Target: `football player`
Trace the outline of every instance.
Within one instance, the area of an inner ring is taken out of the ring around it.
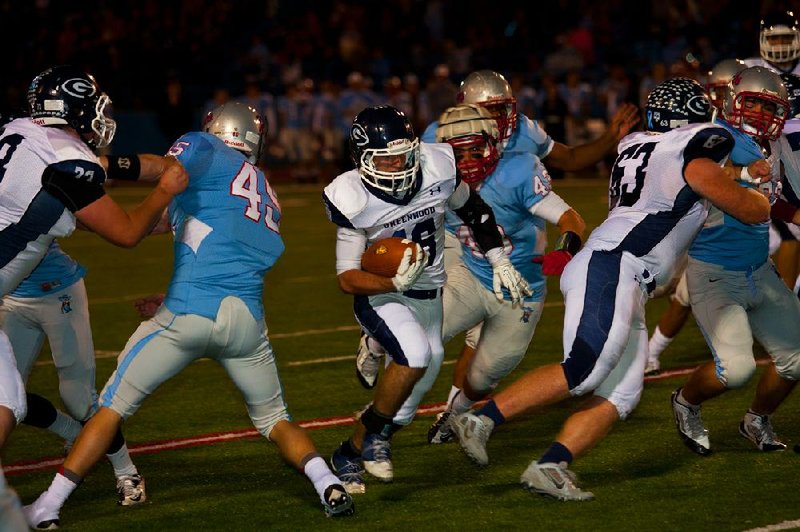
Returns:
[[[56,521],[61,507],[93,465],[100,459],[121,423],[135,413],[146,397],[196,359],[204,357],[215,359],[226,370],[244,397],[251,420],[262,435],[276,443],[283,457],[311,480],[329,517],[353,514],[352,500],[319,455],[305,431],[290,421],[271,346],[267,336],[263,307],[263,277],[283,253],[284,245],[280,233],[280,205],[263,172],[255,166],[263,146],[265,123],[254,109],[234,101],[215,108],[206,118],[202,132],[187,133],[175,142],[168,153],[179,160],[190,176],[188,187],[169,204],[170,223],[175,227],[174,272],[165,300],[154,317],[140,325],[119,356],[118,365],[101,393],[99,410],[84,427],[59,472],[46,492],[25,509],[30,525]]]
[[[454,375],[454,387],[460,391],[450,397],[445,411],[439,415],[428,433],[428,443],[443,443],[454,438],[447,421],[451,415],[467,412],[476,401],[484,399],[521,361],[527,350],[542,312],[546,293],[545,275],[558,275],[580,248],[585,224],[581,216],[552,190],[549,175],[537,157],[529,153],[505,154],[501,157],[497,149],[499,135],[496,122],[485,108],[472,104],[462,104],[445,111],[439,121],[436,141],[449,143],[453,147],[460,176],[491,206],[504,239],[504,245],[512,263],[525,278],[534,293],[518,307],[507,300],[497,300],[492,293],[492,269],[477,247],[468,228],[460,225],[456,231],[463,249],[463,260],[447,269],[447,281],[443,295],[444,311],[443,343],[478,323],[483,323],[474,357]],[[546,240],[546,221],[558,225],[561,235],[554,250],[544,255]]]
[[[760,21],[759,44],[760,57],[745,59],[744,62],[748,67],[755,66],[765,67],[779,74],[788,72],[800,75],[800,26],[792,11],[787,11],[768,15]]]
[[[678,432],[686,445],[701,456],[711,453],[710,439],[699,412],[703,403],[729,390],[743,387],[755,373],[756,367],[753,350],[753,339],[757,339],[774,361],[760,378],[755,397],[739,426],[740,434],[750,440],[762,451],[782,450],[787,446],[775,436],[770,417],[794,387],[800,372],[800,302],[780,278],[768,256],[768,223],[748,221],[717,209],[712,209],[701,231],[690,248],[687,272],[688,289],[694,315],[715,359],[696,368],[684,386],[673,391],[671,402]],[[781,145],[777,142],[789,112],[788,94],[781,78],[771,70],[763,67],[750,67],[734,75],[719,123],[736,141],[730,159],[733,165],[744,168],[741,172],[742,188],[758,183],[774,202],[779,194]],[[749,169],[757,165],[770,170],[765,179],[754,179]]]
[[[157,186],[141,204],[126,212],[104,192],[103,186],[107,173],[92,150],[107,146],[113,138],[117,125],[108,115],[111,100],[100,88],[92,76],[73,66],[57,66],[42,72],[32,81],[28,95],[30,117],[14,119],[0,129],[0,291],[0,295],[7,296],[34,270],[56,238],[71,235],[77,221],[113,244],[125,247],[133,247],[149,232],[170,200],[187,185],[187,177],[182,167],[169,158]],[[13,412],[16,421],[22,421],[26,412],[25,396],[10,344],[4,332],[0,331],[0,374],[4,380],[0,389],[0,405]]]
[[[623,104],[613,116],[606,131],[597,140],[578,146],[572,147],[553,140],[536,122],[516,110],[516,101],[509,84],[501,74],[490,70],[479,70],[468,75],[460,85],[456,103],[476,104],[488,110],[497,121],[500,138],[497,149],[502,153],[527,153],[537,157],[548,166],[567,171],[576,171],[597,163],[613,149],[617,142],[629,132],[639,121],[638,110],[633,104]],[[367,342],[363,336],[357,354],[357,373],[361,382],[367,387],[373,386],[378,372],[380,353],[380,347]],[[465,346],[459,358],[458,368],[467,367],[473,355],[480,329],[479,324],[467,332]],[[447,260],[457,261],[462,247],[450,230],[446,234],[445,247]],[[420,138],[423,142],[434,143],[439,122],[432,122]],[[452,399],[459,390],[454,386],[449,394]]]
[[[691,312],[685,272],[688,258],[684,256],[676,272],[676,277],[664,293],[669,293],[670,305],[661,317],[649,341],[648,354],[648,361],[644,371],[646,376],[656,375],[660,373],[660,355],[671,343],[684,326]],[[708,74],[706,88],[715,113],[720,113],[727,94],[729,90],[729,83],[735,74],[747,67],[743,62],[737,59],[725,59],[716,64]]]
[[[355,118],[350,133],[351,154],[356,168],[339,176],[324,189],[323,198],[330,220],[337,225],[336,265],[339,286],[344,293],[353,294],[355,315],[363,330],[386,350],[391,359],[376,390],[372,404],[362,414],[353,435],[336,449],[331,459],[336,472],[352,492],[364,492],[363,470],[385,482],[394,480],[390,441],[392,434],[412,421],[421,398],[436,378],[444,353],[442,342],[442,288],[446,279],[443,265],[444,217],[446,208],[452,209],[471,230],[477,246],[491,265],[493,290],[498,300],[508,296],[515,305],[531,293],[527,283],[509,260],[491,208],[458,177],[452,148],[445,144],[420,144],[407,117],[390,105],[364,108]],[[360,269],[360,257],[371,242],[390,236],[409,238],[417,244],[415,253],[409,247],[395,277],[380,277]]]
[[[673,277],[676,259],[686,250],[705,219],[708,207],[704,198],[747,223],[763,222],[769,215],[769,202],[760,192],[736,185],[721,167],[733,146],[732,136],[726,129],[709,123],[712,108],[703,87],[691,79],[675,78],[657,85],[647,98],[645,132],[630,134],[620,142],[619,154],[610,174],[609,217],[591,233],[582,250],[569,262],[560,280],[566,303],[563,340],[564,362],[535,368],[503,390],[479,410],[453,417],[450,422],[464,451],[478,464],[488,464],[487,443],[494,428],[518,415],[575,396],[593,394],[566,422],[556,439],[539,460],[534,460],[522,474],[521,483],[532,491],[564,500],[592,500],[593,494],[578,487],[574,473],[568,469],[574,457],[586,452],[605,436],[617,420],[626,418],[638,403],[642,390],[647,345],[644,306],[650,292]]]

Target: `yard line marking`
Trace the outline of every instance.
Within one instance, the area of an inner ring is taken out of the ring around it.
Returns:
[[[800,528],[800,519],[796,520],[786,521],[776,524],[769,525],[762,527],[755,528],[744,531],[745,532],[768,532]]]
[[[256,437],[260,435],[254,428],[225,432],[213,433],[182,438],[129,445],[131,455],[162,452],[168,450],[186,448]],[[47,457],[39,459],[23,461],[7,464],[3,468],[6,475],[16,475],[44,471],[55,467],[63,463],[63,457]],[[351,425],[355,423],[355,419],[352,415],[314,419],[299,422],[300,426],[309,430]],[[645,382],[659,381],[690,373],[696,368],[688,367],[665,371],[658,375],[645,377]],[[430,415],[443,411],[446,403],[422,405],[417,411],[418,415]],[[784,530],[792,527],[781,524],[772,526],[780,526],[784,528],[773,528],[753,529],[759,531]],[[770,363],[770,359],[758,359],[756,364],[763,365]],[[444,363],[455,363],[453,359]],[[800,523],[800,521],[794,521],[790,523]]]

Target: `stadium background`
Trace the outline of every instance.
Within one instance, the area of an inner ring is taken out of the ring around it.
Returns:
[[[262,111],[271,123],[268,163],[280,178],[323,182],[348,165],[342,145],[353,116],[366,104],[388,102],[407,112],[419,131],[452,103],[458,83],[473,69],[490,68],[504,73],[513,85],[520,111],[541,121],[554,139],[574,145],[594,137],[621,101],[641,102],[653,85],[670,74],[699,78],[721,58],[758,56],[758,23],[763,14],[792,7],[792,2],[743,0],[605,1],[506,2],[494,4],[480,0],[391,0],[383,1],[179,0],[171,3],[154,0],[87,1],[39,0],[0,2],[0,49],[5,50],[0,112],[24,108],[25,92],[31,77],[51,64],[74,63],[95,74],[104,90],[112,97],[120,126],[113,148],[115,152],[147,151],[162,153],[179,134],[197,128],[203,113],[227,98],[244,99]]]
[[[544,121],[549,133],[568,143],[590,137],[608,116],[609,101],[638,100],[640,88],[650,86],[652,69],[698,76],[720,58],[757,56],[759,17],[768,11],[793,6],[779,2],[601,2],[505,3],[497,10],[485,2],[331,2],[89,1],[0,1],[0,44],[4,51],[1,101],[4,112],[21,107],[30,77],[51,64],[71,61],[94,73],[115,102],[120,128],[113,150],[163,152],[174,137],[195,127],[214,96],[240,97],[248,84],[272,96],[275,116],[268,164],[279,178],[286,254],[266,277],[266,317],[292,414],[300,421],[347,418],[370,398],[358,385],[352,368],[357,335],[350,299],[337,291],[334,266],[334,231],[319,200],[320,183],[295,187],[290,181],[324,181],[346,163],[336,142],[347,120],[338,99],[355,71],[372,80],[372,91],[409,106],[419,128],[435,116],[436,105],[448,105],[461,78],[475,68],[493,68],[513,79],[521,111]],[[592,504],[563,504],[530,495],[516,483],[525,465],[548,445],[573,404],[529,415],[497,432],[490,443],[491,466],[478,470],[453,446],[429,446],[424,441],[431,415],[424,416],[397,436],[394,448],[397,478],[393,485],[370,482],[354,520],[326,522],[306,480],[289,468],[261,437],[223,439],[251,428],[238,393],[216,364],[198,362],[157,391],[124,428],[136,462],[148,480],[149,504],[127,510],[118,508],[109,464],[99,464],[61,513],[64,530],[291,530],[322,529],[477,530],[545,528],[555,530],[742,530],[782,523],[800,527],[799,461],[795,453],[761,454],[737,434],[737,425],[754,392],[756,380],[704,408],[716,454],[704,460],[685,449],[675,431],[669,406],[669,393],[686,378],[672,373],[709,358],[702,336],[692,321],[664,355],[665,377],[647,383],[642,402],[634,415],[574,467],[583,485],[599,497]],[[167,234],[148,238],[135,250],[119,250],[84,232],[78,232],[62,246],[86,267],[100,387],[115,367],[115,357],[139,322],[131,304],[136,297],[165,290],[171,271],[171,239]],[[2,459],[10,482],[29,503],[49,484],[63,445],[54,435],[22,426],[13,433]],[[563,310],[557,279],[550,279],[546,311],[520,371],[560,359]],[[594,227],[606,216],[607,176],[595,179],[559,181],[555,187]],[[792,446],[800,439],[800,403],[792,396],[775,416],[776,428]],[[56,373],[45,349],[30,380],[30,389],[54,399],[58,397]],[[425,402],[438,403],[445,399],[459,342],[449,344],[442,375]],[[334,425],[310,433],[325,456],[349,434],[351,427]],[[578,89],[566,90],[553,115],[543,95],[557,93],[570,71],[579,73]],[[128,207],[145,195],[145,189],[119,187],[111,193]],[[668,301],[659,298],[647,305],[650,330]],[[287,120],[297,107],[310,112],[312,129]],[[209,436],[201,446],[168,450],[174,440]],[[309,154],[289,155],[288,147],[310,142],[318,147]],[[180,88],[179,105],[167,106],[167,87]],[[581,95],[575,115],[563,110],[574,94]],[[396,75],[401,89],[383,87]],[[421,93],[412,93],[415,76]]]

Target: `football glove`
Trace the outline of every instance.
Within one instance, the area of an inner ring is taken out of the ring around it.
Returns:
[[[572,254],[565,250],[553,250],[541,256],[534,257],[531,262],[542,264],[542,272],[546,275],[561,275],[568,262],[572,259]]]
[[[415,251],[410,248],[406,249],[400,263],[396,274],[392,279],[393,284],[398,292],[403,292],[409,290],[423,272],[427,259],[426,253],[418,243],[415,243]],[[415,259],[412,263],[412,255],[414,255]]]
[[[134,305],[140,317],[144,319],[150,319],[155,315],[159,307],[162,305],[165,298],[165,294],[156,294],[140,298],[134,301]]]
[[[493,290],[498,300],[504,300],[502,289],[504,287],[508,290],[511,297],[512,305],[521,301],[523,297],[532,295],[532,292],[527,282],[506,257],[502,248],[495,248],[486,252],[486,257],[493,269]]]

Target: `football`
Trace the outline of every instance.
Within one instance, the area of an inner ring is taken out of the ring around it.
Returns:
[[[378,240],[368,247],[362,256],[361,261],[362,270],[384,277],[394,277],[401,262],[406,248],[414,249],[415,243],[411,240],[398,237],[390,237]],[[412,254],[412,264],[415,258]]]

